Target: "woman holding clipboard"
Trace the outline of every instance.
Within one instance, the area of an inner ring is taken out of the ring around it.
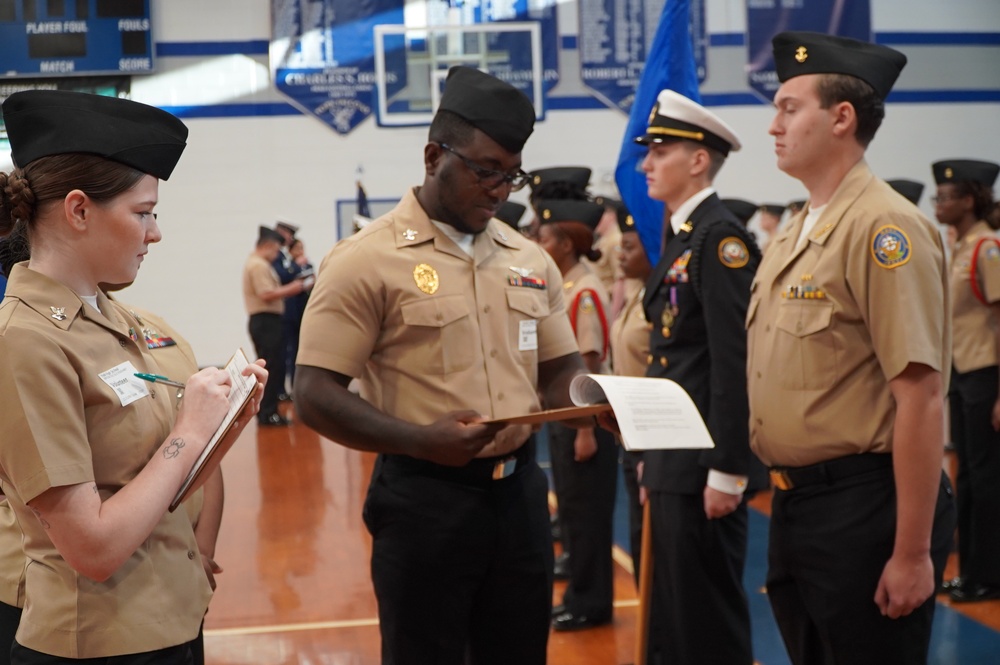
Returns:
[[[183,405],[176,412],[169,387],[137,381],[135,372],[162,373],[143,336],[141,322],[102,293],[98,284],[133,282],[148,246],[161,238],[154,213],[159,181],[170,175],[185,145],[187,127],[165,111],[126,100],[59,91],[26,91],[9,96],[2,106],[16,169],[0,176],[0,236],[11,234],[13,242],[30,241],[31,259],[11,267],[6,297],[0,307],[0,429],[0,481],[21,531],[26,559],[24,608],[10,660],[19,665],[111,658],[116,665],[187,663],[211,593],[186,511],[168,512],[168,505],[229,408],[230,378],[226,372],[209,367],[187,380]],[[267,373],[257,364],[246,370],[264,383]]]

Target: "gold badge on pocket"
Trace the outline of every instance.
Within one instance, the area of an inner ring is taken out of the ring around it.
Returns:
[[[414,269],[413,274],[414,280],[418,288],[423,292],[430,295],[434,294],[438,289],[440,284],[438,274],[435,269],[427,264],[418,264]]]

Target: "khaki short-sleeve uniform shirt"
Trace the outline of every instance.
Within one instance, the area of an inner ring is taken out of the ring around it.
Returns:
[[[597,238],[593,246],[601,251],[601,257],[596,261],[591,261],[585,257],[581,258],[581,262],[587,264],[597,276],[608,291],[612,290],[616,281],[623,277],[617,259],[620,249],[622,233],[619,227],[615,224]]]
[[[184,382],[199,369],[190,345],[161,319],[150,313],[115,302],[110,298],[117,307],[126,307],[126,312],[142,326],[142,336],[164,375]],[[24,574],[27,563],[21,545],[22,536],[13,510],[5,499],[0,504],[0,601],[15,607],[24,607]],[[200,488],[183,504],[193,524],[196,524],[203,505],[204,490]],[[179,406],[183,390],[167,391],[177,410]]]
[[[1000,245],[994,232],[986,222],[980,221],[972,227],[966,235],[955,243],[952,249],[950,277],[950,288],[953,318],[953,359],[955,370],[964,373],[998,364],[996,341],[996,321],[989,307],[985,306],[974,294],[971,282],[972,255],[978,245],[975,279],[981,294],[990,305],[1000,302]]]
[[[259,295],[279,288],[281,284],[279,277],[271,264],[261,257],[254,253],[249,256],[246,262],[243,273],[242,284],[245,306],[248,315],[263,313],[283,314],[284,308],[283,298],[276,298],[270,301],[263,300]]]
[[[602,372],[607,371],[610,329],[609,313],[610,307],[608,293],[599,277],[589,266],[581,261],[571,268],[563,277],[563,290],[568,314],[575,333],[577,344],[581,354],[596,353],[602,362]]]
[[[491,418],[511,417],[541,409],[537,392],[538,364],[575,352],[577,347],[566,316],[558,268],[543,249],[494,219],[474,240],[471,257],[433,225],[411,189],[394,210],[334,246],[324,259],[304,314],[297,363],[326,369],[360,379],[361,395],[382,411],[409,422],[427,425],[452,410],[471,409]],[[498,440],[485,447],[480,456],[502,455],[520,446],[529,434],[526,430],[514,440]]]
[[[188,515],[183,510],[165,514],[144,544],[106,581],[99,584],[77,573],[66,563],[26,504],[50,488],[86,483],[96,485],[103,500],[116,493],[140,471],[166,438],[174,419],[173,387],[143,383],[149,393],[132,401],[120,398],[112,386],[133,371],[163,374],[143,340],[140,323],[100,294],[97,312],[64,286],[20,264],[14,266],[0,312],[0,418],[0,478],[23,537],[23,548],[26,558],[24,611],[16,638],[21,645],[65,658],[87,658],[150,651],[184,643],[196,637],[211,594]],[[118,368],[119,374],[102,379],[100,374]]]
[[[645,376],[649,357],[651,324],[646,320],[642,304],[644,293],[644,283],[640,280],[626,280],[626,304],[611,326],[611,353],[613,374],[620,376]]]
[[[795,245],[806,214],[803,210],[771,243],[754,280],[747,317],[751,447],[767,465],[802,466],[860,452],[891,452],[895,406],[888,384],[911,363],[921,363],[943,373],[950,367],[951,346],[947,278],[941,237],[931,223],[912,205],[872,174],[863,159],[847,174],[803,244]]]

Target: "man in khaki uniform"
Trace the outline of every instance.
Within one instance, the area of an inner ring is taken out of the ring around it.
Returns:
[[[944,585],[953,602],[975,602],[1000,598],[1000,496],[1000,402],[998,398],[1000,347],[1000,240],[989,214],[993,206],[993,186],[1000,171],[1000,165],[980,160],[954,159],[935,162],[932,167],[937,188],[934,200],[937,220],[957,233],[951,254],[950,293],[952,302],[953,362],[949,400],[951,439],[955,447],[958,464],[956,479],[958,531],[959,576]]]
[[[533,129],[534,109],[522,92],[474,68],[452,68],[424,150],[424,185],[408,191],[395,209],[335,246],[325,258],[303,320],[298,359],[295,404],[303,422],[327,437],[351,448],[379,453],[363,515],[373,537],[372,576],[379,607],[383,662],[402,664],[544,664],[551,608],[553,556],[546,501],[547,480],[534,461],[528,426],[482,422],[540,410],[540,393],[547,407],[568,406],[568,381],[583,368],[564,305],[559,270],[541,248],[493,218],[511,191],[527,183],[519,152]],[[352,377],[360,378],[361,397],[346,390]]]
[[[787,32],[773,38],[774,57],[781,86],[774,99],[776,114],[771,126],[779,168],[806,185],[810,202],[773,240],[756,275],[747,316],[751,444],[758,456],[772,467],[773,498],[767,593],[793,664],[837,663],[855,664],[926,663],[936,587],[940,581],[955,524],[948,479],[942,474],[944,373],[950,365],[950,331],[943,249],[939,234],[918,209],[871,173],[863,156],[884,115],[884,99],[907,59],[890,48],[814,33]]]
[[[245,263],[242,279],[242,285],[245,307],[249,318],[248,329],[258,357],[264,359],[270,373],[279,379],[267,382],[258,417],[258,424],[266,426],[288,426],[288,420],[278,413],[279,395],[284,391],[285,363],[285,340],[282,322],[285,298],[302,293],[312,282],[299,279],[294,279],[283,286],[273,264],[279,256],[285,241],[284,236],[277,231],[264,226],[259,226],[259,235],[255,248]]]

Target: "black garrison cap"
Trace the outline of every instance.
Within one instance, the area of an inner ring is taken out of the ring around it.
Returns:
[[[259,229],[258,243],[269,240],[274,241],[280,244],[284,244],[284,237],[278,232],[268,227],[261,225]]]
[[[742,199],[730,198],[722,199],[722,203],[732,212],[741,223],[745,226],[757,211],[759,207],[758,205]]]
[[[793,213],[796,213],[802,210],[807,204],[807,200],[794,200],[789,202],[787,207],[792,210]]]
[[[905,179],[895,179],[885,181],[895,190],[915,205],[919,203],[924,187],[923,183],[916,181]]]
[[[631,232],[637,232],[638,230],[635,224],[635,221],[625,205],[619,201],[617,206],[615,206],[618,225],[619,229],[622,233]]]
[[[997,164],[987,161],[963,159],[951,159],[935,162],[932,166],[935,182],[939,184],[962,181],[969,181],[978,182],[990,187],[994,185],[1000,168]]]
[[[535,119],[535,111],[531,102],[523,93],[507,83],[471,67],[457,66],[450,69],[446,81],[445,88],[440,101],[439,110],[449,111],[461,117],[495,141],[510,153],[519,153],[533,130]]]
[[[496,213],[495,217],[515,229],[519,228],[519,222],[526,210],[526,206],[512,201],[504,201]]]
[[[530,186],[533,190],[550,183],[559,182],[567,183],[581,190],[585,190],[588,185],[591,174],[591,169],[587,167],[567,166],[561,167],[552,167],[535,170],[531,174]]]
[[[848,38],[813,32],[788,31],[777,34],[772,40],[774,61],[779,81],[784,82],[796,76],[807,74],[843,74],[853,76],[869,83],[881,99],[885,99],[906,63],[906,55],[888,47]]]
[[[781,217],[785,210],[786,206],[782,204],[769,203],[765,203],[760,205],[760,208],[762,211],[777,217]]]
[[[12,94],[3,103],[3,116],[12,150],[12,161],[21,169],[38,158],[59,154],[80,153],[94,154],[121,163],[162,180],[167,180],[184,150],[188,129],[178,118],[160,109],[129,100],[78,92],[45,90],[29,90]]]
[[[591,201],[563,200],[542,200],[537,205],[539,220],[541,224],[573,221],[582,223],[592,230],[596,228],[604,213],[604,207]]]

